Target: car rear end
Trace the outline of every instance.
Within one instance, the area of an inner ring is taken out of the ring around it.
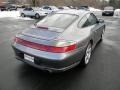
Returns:
[[[47,34],[48,32],[49,34],[47,38],[40,37],[36,37],[36,35],[35,33],[31,35],[29,34],[23,33],[16,36],[12,45],[15,52],[16,58],[33,66],[43,70],[47,70],[51,72],[54,71],[64,71],[73,67],[79,63],[79,59],[82,58],[82,51],[77,50],[76,47],[76,42],[72,41],[60,40],[54,40],[52,39],[62,33],[60,33],[54,32],[50,32],[49,31],[45,33]],[[37,35],[38,34],[42,33],[42,30],[40,33],[38,29]],[[52,34],[54,34],[56,33],[56,36],[54,35],[54,37],[52,37],[51,38]],[[50,37],[50,33],[51,33],[51,35]]]

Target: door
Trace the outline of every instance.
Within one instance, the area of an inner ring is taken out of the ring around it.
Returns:
[[[43,10],[48,13],[51,13],[52,11],[52,9],[50,7],[46,6],[42,8],[44,9]]]
[[[87,18],[87,15],[84,15],[84,17],[82,17],[82,19],[80,19],[80,21],[78,22],[78,28],[77,28],[78,30],[77,30],[77,34],[79,37],[80,40],[84,40],[84,42],[82,42],[85,47],[89,43],[89,41],[91,38],[94,39],[94,33],[91,34],[91,30],[92,30],[92,28],[94,28],[94,25],[91,25],[91,23],[89,22],[89,19]],[[81,43],[78,46],[80,46]],[[95,41],[95,40],[92,40]],[[94,42],[93,42],[94,43]]]
[[[35,14],[34,10],[31,8],[28,8],[24,9],[24,11],[25,15],[30,16],[34,16]]]
[[[89,22],[91,26],[95,26],[91,28],[93,33],[94,33],[94,38],[96,44],[99,40],[101,36],[102,31],[101,28],[100,23],[99,25],[98,20],[94,14],[90,13],[91,14],[87,14],[87,17]]]

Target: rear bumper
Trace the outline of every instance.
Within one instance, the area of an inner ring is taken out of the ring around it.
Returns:
[[[26,63],[42,70],[52,71],[56,72],[54,71],[64,71],[69,69],[75,66],[79,63],[82,58],[84,54],[84,49],[79,50],[81,51],[77,51],[70,53],[63,54],[57,53],[53,53],[41,51],[37,50],[27,47],[17,44],[14,44],[13,47],[15,54],[16,58]],[[30,56],[34,57],[34,62],[30,62],[30,61],[24,59],[24,54],[30,55]]]
[[[78,62],[77,62],[69,66],[64,67],[60,68],[49,67],[41,65],[37,65],[37,64],[31,62],[24,59],[19,58],[21,57],[16,56],[16,60],[17,59],[26,63],[32,66],[41,70],[43,70],[51,72],[58,72],[65,71],[74,67],[78,65],[80,63]],[[39,57],[39,59],[40,59],[40,58]]]

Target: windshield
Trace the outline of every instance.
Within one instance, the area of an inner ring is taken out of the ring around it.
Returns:
[[[89,9],[89,7],[87,6],[80,6],[80,8],[83,8],[86,9],[84,8]]]
[[[111,7],[105,7],[104,10],[113,10],[115,8]]]
[[[72,21],[73,22],[79,17],[77,15],[67,14],[51,14],[49,15],[41,20],[41,22],[40,20],[37,24],[37,26],[39,26],[52,27],[64,29],[68,27],[71,23],[72,25]]]

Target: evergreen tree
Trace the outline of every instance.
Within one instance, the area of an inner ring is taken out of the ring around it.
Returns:
[[[110,0],[109,3],[110,6],[115,6],[116,3],[115,0]]]
[[[110,0],[109,3],[109,5],[114,7],[115,8],[120,8],[120,0]]]

